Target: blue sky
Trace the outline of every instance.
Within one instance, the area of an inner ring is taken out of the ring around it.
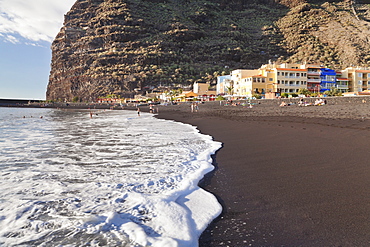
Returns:
[[[62,26],[65,12],[66,14],[76,0],[0,0],[0,98],[44,99],[48,82],[48,78],[50,70],[51,56],[50,46],[54,38]]]

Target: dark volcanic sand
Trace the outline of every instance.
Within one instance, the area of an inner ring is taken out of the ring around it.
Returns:
[[[339,103],[335,105],[302,107],[295,106],[279,107],[278,102],[266,104],[262,102],[251,109],[239,106],[221,106],[217,103],[200,105],[200,112],[190,114],[190,105],[159,107],[159,118],[172,119],[197,126],[202,133],[212,135],[215,140],[223,143],[223,147],[218,151],[214,158],[215,171],[207,175],[202,183],[202,187],[216,195],[223,207],[223,212],[207,229],[200,238],[200,246],[370,246],[370,103],[359,104]]]

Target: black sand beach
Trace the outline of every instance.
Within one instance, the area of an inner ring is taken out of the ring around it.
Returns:
[[[198,112],[190,113],[190,103],[167,106],[155,106],[159,111],[157,117],[191,124],[197,127],[203,133],[213,136],[215,140],[223,143],[223,147],[214,156],[215,170],[207,175],[201,183],[202,187],[215,195],[223,206],[223,212],[206,230],[202,235],[199,243],[200,247],[226,246],[370,246],[370,161],[369,157],[370,129],[370,97],[338,97],[328,99],[328,105],[299,107],[296,99],[288,100],[291,106],[279,107],[281,100],[253,100],[253,108],[246,106],[226,106],[216,102],[208,102],[201,104]],[[110,109],[110,105],[83,105],[79,104],[66,106],[62,104],[46,106],[70,109]],[[149,106],[142,106],[140,111],[149,112]],[[123,109],[137,110],[131,106]],[[316,99],[306,99],[312,103]],[[32,105],[23,107],[38,107]],[[112,109],[122,109],[120,106]]]
[[[212,135],[215,140],[223,143],[223,148],[218,151],[214,158],[215,171],[209,174],[202,182],[202,187],[216,195],[223,207],[223,213],[208,228],[200,238],[200,246],[370,246],[370,163],[369,159],[370,127],[370,100],[350,99],[329,100],[329,105],[321,106],[300,107],[294,104],[288,107],[279,107],[278,101],[260,101],[251,108],[239,106],[221,106],[216,102],[200,105],[200,111],[192,114],[188,104],[174,106],[160,107],[158,117],[184,122],[197,126],[202,133]]]

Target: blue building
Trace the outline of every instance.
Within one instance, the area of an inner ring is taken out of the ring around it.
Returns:
[[[331,90],[332,88],[336,86],[336,71],[328,68],[321,68],[320,79],[321,79],[320,86],[320,92],[323,92]]]

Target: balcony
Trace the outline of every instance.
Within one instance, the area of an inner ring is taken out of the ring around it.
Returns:
[[[286,78],[290,78],[295,79],[300,78],[304,78],[304,77],[293,75],[289,76],[281,76],[279,77]]]
[[[318,76],[322,73],[320,72],[312,71],[308,71],[307,74],[308,75],[314,75]]]
[[[279,84],[280,89],[282,86],[283,88],[288,87],[301,87],[304,85],[296,84]]]
[[[307,81],[307,83],[320,83],[321,81],[321,79],[312,79],[308,78]]]
[[[348,89],[349,88],[348,85],[336,85],[336,88],[341,89]]]
[[[336,78],[338,82],[339,81],[349,81],[349,79],[347,78]]]

